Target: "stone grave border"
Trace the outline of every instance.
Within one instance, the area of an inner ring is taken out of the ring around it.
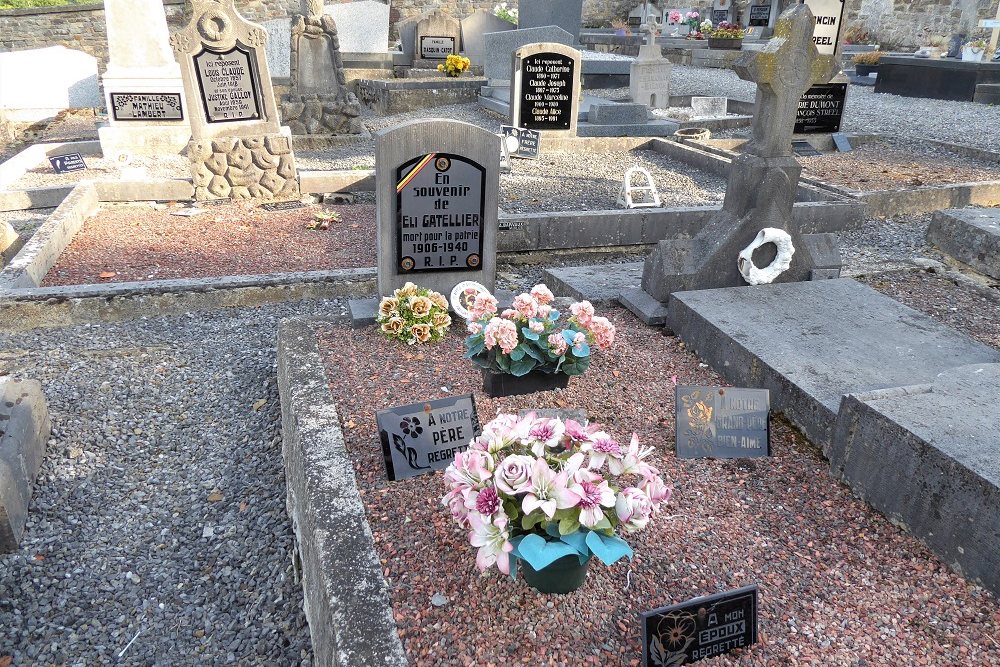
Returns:
[[[51,431],[51,423],[45,397],[40,383],[36,380],[16,380],[3,377],[0,381],[0,479],[0,553],[8,553],[16,551],[26,523],[34,483],[39,473]]]
[[[329,318],[292,318],[281,321],[277,335],[278,383],[282,414],[282,450],[286,479],[286,509],[291,518],[301,570],[305,609],[316,664],[342,667],[381,666],[404,667],[408,662],[394,622],[391,600],[357,486],[352,460],[346,449],[336,407],[331,394],[313,326],[320,323],[351,323],[348,317]]]
[[[873,191],[861,191],[826,182],[803,174],[800,178],[800,188],[804,185],[816,188],[864,203],[868,216],[931,213],[945,209],[976,205],[985,207],[1000,205],[1000,180],[919,186]],[[914,141],[940,147],[962,155],[996,163],[1000,166],[1000,153],[927,138],[919,138]],[[731,150],[745,143],[742,139],[729,140],[711,140],[695,144],[699,150],[730,159],[739,154]],[[886,135],[845,133],[853,146],[857,147],[883,139]],[[830,150],[833,145],[829,135],[819,135],[808,140],[821,150]]]

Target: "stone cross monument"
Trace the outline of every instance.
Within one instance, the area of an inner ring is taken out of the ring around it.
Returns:
[[[180,66],[190,110],[191,141],[188,147],[196,199],[233,198],[285,199],[299,196],[299,189],[289,131],[280,126],[265,50],[268,32],[261,26],[247,21],[236,11],[233,0],[193,0],[191,23],[171,34],[170,43]]]
[[[361,118],[361,106],[354,93],[348,90],[339,45],[338,31],[333,17],[324,14],[322,0],[302,0],[301,7],[303,14],[292,17],[289,92],[281,98],[282,117],[295,135],[328,135],[363,134],[365,130]]]
[[[742,52],[733,67],[741,78],[758,83],[751,139],[744,147],[743,154],[733,160],[723,207],[693,239],[661,240],[645,262],[641,288],[625,291],[621,301],[646,322],[662,322],[669,294],[677,291],[737,286],[760,282],[746,278],[750,256],[754,267],[772,262],[767,280],[783,282],[839,277],[840,260],[835,234],[802,234],[792,215],[801,167],[790,152],[798,100],[811,85],[828,82],[838,69],[833,56],[820,56],[812,40],[814,19],[807,5],[797,4],[782,14],[775,28],[775,35],[761,51]],[[762,245],[765,257],[753,257],[753,250]],[[784,270],[778,271],[783,260],[790,261]]]
[[[670,62],[662,56],[661,47],[656,42],[657,26],[654,19],[650,17],[649,22],[642,25],[639,30],[645,33],[645,39],[639,50],[638,56],[630,65],[630,97],[633,102],[645,104],[650,107],[665,109],[669,107],[669,88],[672,66]]]
[[[113,158],[123,152],[148,155],[179,154],[190,139],[190,128],[184,111],[183,88],[180,70],[168,43],[168,29],[162,0],[107,0],[104,4],[109,57],[108,67],[102,78],[109,124],[98,129],[104,155]]]

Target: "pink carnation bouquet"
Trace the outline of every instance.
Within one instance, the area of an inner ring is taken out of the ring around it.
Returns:
[[[478,548],[476,564],[482,572],[495,565],[502,573],[515,575],[517,558],[527,561],[537,571],[565,556],[577,556],[583,565],[593,554],[608,565],[633,554],[630,547],[615,531],[628,535],[646,529],[653,515],[670,499],[672,491],[647,460],[654,451],[652,447],[642,447],[634,433],[628,445],[620,443],[598,425],[584,426],[574,421],[540,417],[531,412],[523,417],[503,413],[487,424],[466,451],[458,453],[443,475],[449,490],[441,501],[461,528],[468,530],[471,545]]]

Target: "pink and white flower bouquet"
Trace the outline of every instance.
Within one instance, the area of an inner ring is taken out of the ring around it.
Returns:
[[[522,293],[515,298],[511,307],[499,313],[497,299],[488,293],[479,295],[470,311],[468,328],[471,334],[465,340],[466,356],[480,367],[494,372],[522,376],[532,371],[547,373],[563,373],[569,376],[582,374],[590,365],[592,346],[600,350],[607,350],[612,346],[615,336],[615,327],[607,318],[595,315],[594,308],[588,300],[570,305],[571,316],[564,323],[560,323],[561,313],[552,306],[554,295],[543,283],[533,287],[529,293]]]
[[[654,451],[652,447],[642,447],[634,433],[628,446],[619,443],[598,425],[584,426],[574,421],[540,417],[532,412],[523,417],[504,413],[488,423],[466,451],[459,453],[443,475],[449,490],[442,500],[460,527],[469,530],[469,542],[478,549],[476,564],[482,572],[495,565],[502,573],[516,575],[516,558],[526,560],[536,572],[563,557],[576,556],[583,565],[593,554],[608,565],[633,553],[627,543],[615,534],[617,529],[628,535],[645,529],[653,516],[673,493],[647,459]]]

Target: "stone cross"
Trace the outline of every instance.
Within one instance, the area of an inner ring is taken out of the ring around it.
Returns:
[[[757,83],[757,88],[751,140],[744,152],[764,157],[791,156],[791,142],[799,100],[811,86],[829,82],[838,69],[834,55],[819,55],[812,39],[814,19],[808,7],[802,3],[783,13],[775,27],[775,35],[761,51],[744,51],[734,63],[734,69],[740,78]]]

